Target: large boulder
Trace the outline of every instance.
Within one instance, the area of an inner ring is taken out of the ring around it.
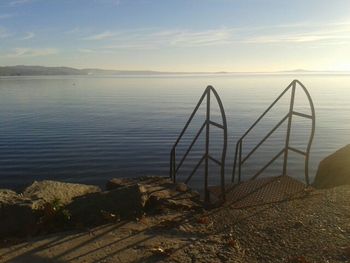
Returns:
[[[23,198],[14,191],[7,189],[0,189],[0,207],[1,207],[6,204],[11,204],[15,203],[19,201],[22,201]]]
[[[91,185],[77,184],[61,182],[46,180],[42,181],[36,181],[24,190],[23,196],[32,200],[33,202],[33,208],[37,209],[41,209],[45,204],[53,202],[55,200],[59,200],[60,204],[65,205],[71,202],[74,198],[88,194],[93,193],[100,192],[101,190],[99,187]]]
[[[328,188],[337,186],[350,184],[350,144],[340,149],[326,158],[320,162],[316,176],[313,185],[317,188]]]
[[[117,218],[124,218],[137,217],[143,215],[143,209],[147,200],[147,195],[146,190],[143,186],[136,184],[119,187],[113,190],[88,194],[75,199],[66,207],[70,212],[72,221],[77,224],[90,225],[95,225],[105,222],[107,215],[114,216]]]
[[[33,231],[35,231],[36,220],[37,218],[36,212],[32,208],[32,204],[31,200],[20,195],[13,191],[6,189],[1,189],[0,192],[0,238],[2,238],[10,235],[15,236],[20,236],[25,234],[29,234]]]
[[[136,183],[136,180],[131,178],[114,178],[108,181],[107,180],[106,186],[106,190],[113,190],[121,187],[130,186]]]
[[[166,212],[166,210],[190,210],[200,208],[197,194],[189,189],[186,185],[177,185],[170,181],[168,177],[149,176],[137,178],[115,178],[108,181],[106,185],[107,191],[90,194],[76,198],[66,207],[70,212],[73,223],[87,225],[95,225],[103,223],[107,221],[114,220],[139,217],[145,213],[151,213]]]
[[[142,177],[131,179],[125,178],[113,179],[107,183],[107,191],[103,192],[96,186],[47,181],[35,182],[27,188],[20,194],[10,190],[0,190],[0,238],[17,235],[21,236],[48,233],[76,226],[92,226],[121,219],[141,217],[145,213],[166,213],[170,210],[191,210],[200,208],[197,194],[183,184],[174,184],[166,177]]]
[[[34,183],[25,189],[23,193],[19,194],[11,190],[6,189],[0,190],[0,239],[9,236],[22,236],[35,234],[50,225],[51,226],[59,217],[63,207],[77,197],[91,193],[101,192],[99,187],[88,185],[76,184],[51,181],[35,181]]]
[[[149,212],[153,212],[157,211],[163,213],[167,210],[191,210],[200,208],[199,199],[197,193],[188,188],[186,184],[182,183],[174,184],[169,178],[165,177],[160,177],[154,176],[152,177],[145,177],[140,179],[140,183],[144,186],[147,191],[148,195],[148,201],[145,209]]]

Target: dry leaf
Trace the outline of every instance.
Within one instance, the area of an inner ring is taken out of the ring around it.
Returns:
[[[156,255],[163,256],[170,256],[173,250],[173,249],[170,248],[166,249],[165,249],[161,247],[155,247],[151,249],[151,252]]]
[[[233,239],[232,239],[228,241],[228,245],[233,248],[235,248],[236,244],[236,241]]]
[[[202,218],[198,218],[197,223],[202,224],[209,224],[210,222],[209,218],[207,217],[200,217]]]
[[[297,256],[289,258],[288,263],[309,263],[304,256]]]
[[[344,255],[348,258],[350,258],[350,246],[346,247],[343,247],[343,251]]]

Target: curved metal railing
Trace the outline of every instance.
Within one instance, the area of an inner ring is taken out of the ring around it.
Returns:
[[[185,183],[188,183],[197,170],[204,161],[205,165],[204,176],[204,197],[206,202],[209,202],[208,175],[209,159],[221,167],[220,173],[221,185],[221,197],[224,201],[225,197],[225,163],[227,144],[227,125],[225,112],[220,98],[217,92],[212,86],[208,86],[205,90],[191,115],[180,134],[172,148],[170,155],[170,177],[175,183],[177,174],[198,138],[205,128],[205,153],[185,181]],[[205,98],[206,98],[206,119],[199,130],[189,146],[187,150],[180,160],[177,166],[176,161],[176,148],[186,131],[188,127]],[[221,156],[221,160],[220,161],[216,159],[209,154],[210,125],[212,125],[223,130],[223,144]],[[210,120],[210,108],[211,93],[213,94],[219,106],[222,119],[222,124],[215,122]]]
[[[283,171],[282,175],[286,175],[287,171],[288,153],[289,150],[302,155],[305,156],[305,180],[307,185],[309,185],[309,175],[308,171],[310,150],[314,135],[315,131],[315,111],[314,107],[313,102],[309,93],[305,86],[298,80],[293,80],[287,87],[276,99],[253,124],[243,135],[238,141],[236,145],[234,162],[232,176],[232,183],[235,183],[235,176],[237,163],[238,161],[238,183],[241,182],[241,167],[264,142],[288,119],[286,138],[284,148],[276,154],[271,160],[254,175],[251,179],[252,180],[256,178],[268,167],[284,153],[283,167]],[[289,111],[259,143],[244,157],[242,157],[242,145],[244,139],[250,132],[263,118],[272,108],[291,88],[291,94]],[[305,152],[290,146],[289,144],[292,122],[292,117],[293,115],[305,118],[311,119],[312,123],[310,137]],[[296,91],[297,84],[300,86],[306,95],[311,109],[311,115],[306,114],[294,111],[295,89]]]

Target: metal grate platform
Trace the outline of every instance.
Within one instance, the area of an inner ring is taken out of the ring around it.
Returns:
[[[270,177],[257,179],[243,182],[237,185],[232,186],[232,185],[227,188],[226,194],[226,198],[227,202],[231,204],[235,208],[244,208],[254,206],[258,206],[266,204],[280,202],[297,196],[305,192],[306,185],[299,181],[288,176],[279,176],[277,177]],[[211,194],[220,199],[221,194],[221,190],[219,186],[213,187],[208,187]]]

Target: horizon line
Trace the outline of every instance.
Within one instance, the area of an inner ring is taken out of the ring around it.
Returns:
[[[265,71],[221,71],[223,70],[217,71],[165,71],[149,69],[110,69],[94,67],[87,67],[79,68],[81,67],[63,66],[54,66],[32,65],[21,65],[19,64],[11,66],[7,65],[0,66],[0,67],[4,68],[9,67],[7,68],[20,67],[32,67],[55,68],[68,68],[76,70],[94,70],[124,72],[148,72],[152,73],[173,74],[265,74],[288,73],[321,73],[319,74],[326,73],[349,73],[350,75],[350,70],[320,70],[298,69],[283,70]]]

